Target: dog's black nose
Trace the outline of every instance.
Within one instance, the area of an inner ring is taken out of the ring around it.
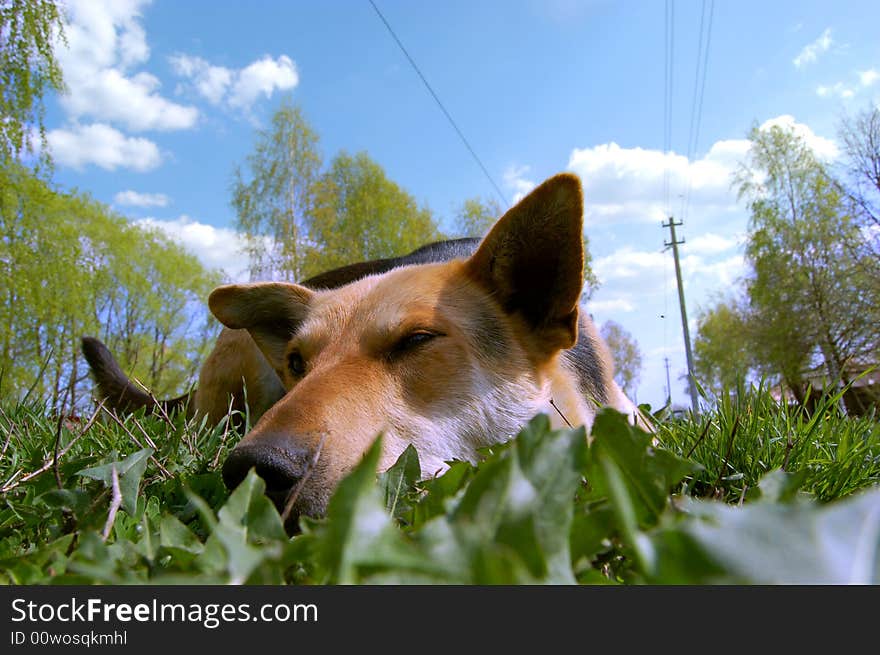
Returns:
[[[240,444],[233,449],[223,466],[222,471],[223,480],[228,489],[232,490],[242,482],[251,468],[255,468],[256,472],[266,483],[266,491],[271,495],[283,494],[292,488],[304,474],[308,455],[306,450],[296,447],[289,436],[279,435],[262,435],[250,442]]]

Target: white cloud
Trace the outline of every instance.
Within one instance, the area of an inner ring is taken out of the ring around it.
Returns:
[[[142,0],[69,0],[66,6],[70,21],[65,28],[66,44],[59,43],[56,50],[68,90],[60,99],[62,106],[73,120],[88,117],[117,124],[134,131],[187,129],[195,125],[199,112],[195,107],[181,105],[164,98],[158,93],[160,85],[158,78],[146,72],[133,72],[133,68],[147,62],[150,52],[141,22],[141,11],[146,3]]]
[[[512,199],[512,204],[516,204],[536,186],[535,182],[525,177],[530,170],[530,166],[521,166],[511,165],[503,172],[503,182],[506,187],[514,191],[514,195]]]
[[[835,84],[830,86],[822,85],[817,86],[816,91],[817,95],[821,97],[830,97],[835,96],[843,99],[847,99],[851,98],[855,95],[855,91],[850,87],[841,82]]]
[[[760,127],[761,130],[766,130],[773,126],[778,126],[784,129],[790,129],[806,143],[814,152],[818,157],[829,160],[834,159],[839,155],[839,149],[834,141],[817,135],[813,132],[811,128],[805,124],[797,122],[792,115],[782,115],[765,121]]]
[[[593,269],[602,284],[602,290],[608,289],[616,294],[624,292],[637,294],[650,295],[658,292],[670,285],[675,286],[674,272],[671,252],[656,250],[652,251],[636,250],[629,246],[624,246],[605,256],[598,258],[593,265]],[[719,252],[703,252],[698,253],[680,253],[680,262],[684,279],[698,280],[702,284],[712,281],[725,286],[732,283],[746,271],[743,255],[739,253],[720,260],[712,258]],[[708,242],[716,241],[716,235],[703,235]],[[699,243],[701,237],[697,236],[694,241]]]
[[[706,233],[686,241],[680,250],[685,253],[691,253],[707,255],[719,254],[737,246],[739,241],[734,238],[728,238],[712,233]]]
[[[198,94],[204,97],[212,104],[217,105],[222,101],[229,88],[233,78],[233,71],[227,68],[219,66],[214,66],[202,58],[180,54],[172,56],[169,60],[174,71],[180,76],[191,79]]]
[[[880,78],[880,72],[874,69],[868,69],[870,70],[862,71],[858,72],[859,80],[862,87],[869,87],[876,83]]]
[[[232,85],[229,100],[230,106],[247,111],[261,95],[269,98],[275,90],[288,90],[293,88],[299,83],[299,77],[294,62],[284,54],[275,59],[267,56],[250,64],[238,73]]]
[[[636,307],[631,300],[624,297],[617,297],[603,300],[590,299],[587,304],[588,311],[592,314],[604,314],[611,315],[623,313],[627,313],[635,311]]]
[[[746,271],[746,263],[742,254],[736,254],[720,261],[708,262],[702,257],[694,256],[682,262],[683,274],[690,278],[703,277],[715,278],[721,286],[729,286],[742,277]]]
[[[176,74],[191,81],[196,92],[214,105],[227,104],[230,108],[249,113],[257,100],[262,96],[269,98],[274,92],[292,89],[299,84],[299,76],[295,64],[286,54],[275,58],[268,56],[253,62],[241,69],[233,69],[214,65],[200,57],[183,54],[177,54],[168,59]]]
[[[74,125],[69,128],[51,130],[46,136],[54,159],[59,164],[81,169],[88,165],[93,164],[110,171],[120,168],[127,168],[141,172],[150,170],[160,165],[161,157],[158,146],[148,139],[128,137],[108,124]]]
[[[151,207],[164,207],[168,205],[170,200],[165,194],[157,193],[142,193],[131,190],[127,190],[116,193],[113,201],[115,205],[124,206]]]
[[[161,230],[195,256],[208,268],[222,271],[229,280],[235,282],[243,282],[248,280],[248,259],[243,250],[245,239],[243,235],[229,228],[220,228],[192,220],[185,214],[174,220],[166,220],[149,217],[137,220],[136,224],[148,228]]]
[[[669,256],[661,251],[637,251],[627,245],[611,254],[597,259],[593,264],[593,271],[603,285],[609,282],[647,277],[655,277],[658,273],[662,274]]]
[[[568,168],[579,175],[584,186],[586,230],[598,225],[618,225],[630,223],[653,223],[659,226],[672,213],[676,218],[705,225],[722,220],[743,209],[733,184],[735,174],[747,156],[751,145],[749,139],[729,139],[716,141],[702,157],[689,161],[687,157],[676,153],[640,148],[625,148],[613,142],[585,148],[575,148],[570,154]],[[809,126],[798,122],[789,114],[766,120],[759,129],[766,130],[775,125],[795,132],[823,159],[835,159],[839,153],[834,141],[815,134]],[[665,185],[668,174],[668,197]]]
[[[588,224],[617,222],[660,222],[667,218],[668,209],[665,202],[665,177],[668,170],[670,198],[677,199],[689,192],[690,204],[714,213],[732,210],[736,205],[736,195],[731,189],[732,176],[739,160],[748,152],[749,144],[747,140],[718,141],[702,159],[690,162],[684,155],[640,148],[624,148],[615,143],[603,144],[590,148],[574,149],[570,155],[568,167],[581,177],[584,187],[586,206],[586,220]]]
[[[825,52],[829,49],[833,42],[830,28],[826,28],[820,36],[814,41],[805,46],[797,56],[793,59],[793,63],[796,68],[800,68],[809,63],[815,62],[820,54]]]

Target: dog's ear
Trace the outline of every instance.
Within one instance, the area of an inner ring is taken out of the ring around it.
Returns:
[[[308,307],[314,293],[305,287],[288,283],[252,283],[246,284],[220,286],[211,293],[208,300],[210,310],[224,326],[235,329],[247,329],[258,346],[271,365],[282,371],[286,345],[308,313]]]
[[[584,259],[583,240],[583,199],[580,181],[574,174],[560,174],[545,181],[499,219],[465,266],[472,279],[492,293],[507,313],[521,316],[535,336],[534,345],[548,356],[560,349],[572,347],[577,341],[578,304],[582,288]]]

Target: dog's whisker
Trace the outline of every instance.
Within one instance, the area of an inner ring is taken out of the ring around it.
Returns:
[[[302,476],[294,487],[292,487],[285,501],[284,509],[281,515],[282,524],[286,524],[294,506],[305,484],[311,475],[320,457],[328,433],[324,432],[315,449],[315,453],[309,462]]]
[[[552,398],[549,401],[549,403],[560,416],[569,428],[573,428],[574,427],[569,421],[566,417],[557,406],[554,402]]]

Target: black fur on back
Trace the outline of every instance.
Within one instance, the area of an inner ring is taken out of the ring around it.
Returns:
[[[440,263],[459,258],[466,258],[473,254],[481,240],[477,238],[462,238],[451,240],[434,242],[421,247],[406,255],[350,264],[314,276],[303,281],[302,285],[315,290],[336,288],[370,275],[384,273],[401,266],[432,263]]]

